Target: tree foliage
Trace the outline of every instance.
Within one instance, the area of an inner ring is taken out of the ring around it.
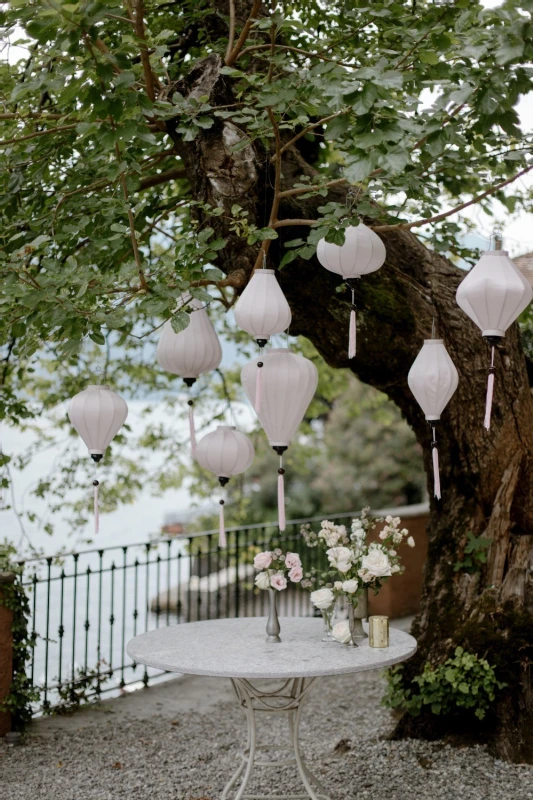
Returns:
[[[240,260],[271,258],[289,272],[295,258],[310,259],[321,236],[341,244],[345,227],[363,218],[378,231],[409,228],[431,239],[434,248],[458,258],[466,253],[457,237],[467,224],[459,212],[475,201],[492,214],[496,198],[512,213],[529,207],[529,195],[516,179],[530,170],[531,135],[522,129],[515,105],[532,88],[533,25],[526,5],[511,0],[492,10],[469,0],[450,2],[274,2],[271,9],[258,2],[204,0],[164,3],[135,0],[119,3],[14,0],[0,15],[8,39],[25,47],[22,58],[11,57],[1,65],[3,93],[1,120],[0,277],[1,417],[16,425],[38,425],[42,415],[88,383],[106,380],[132,398],[167,398],[171,410],[176,407],[175,383],[154,368],[154,345],[161,324],[169,317],[176,331],[188,323],[183,291],[227,311],[247,278]],[[185,147],[222,126],[229,153],[241,155],[242,174],[228,173],[226,180],[265,185],[263,207],[200,201],[198,187],[210,178],[186,162]],[[148,469],[118,445],[113,452],[121,480],[108,504],[130,499],[143,482],[164,489],[171,465],[174,480],[183,479],[179,434],[145,416],[147,424],[124,432],[132,448],[161,449],[161,461]],[[36,491],[55,496],[57,505],[84,476],[85,466],[66,436],[61,471],[44,479]],[[198,74],[216,70],[225,94],[215,104]],[[291,218],[295,200],[312,199],[318,212],[308,219]],[[338,202],[328,192],[337,185],[350,186],[350,203]],[[222,384],[214,389],[220,415],[225,401]],[[297,228],[300,236],[282,239],[286,227]],[[41,429],[42,447],[51,444]]]

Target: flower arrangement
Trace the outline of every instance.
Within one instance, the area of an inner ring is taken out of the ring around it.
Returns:
[[[359,597],[365,589],[372,588],[377,593],[385,581],[393,575],[404,571],[397,548],[405,541],[411,548],[415,546],[414,540],[406,528],[401,528],[401,521],[400,517],[370,518],[367,507],[362,510],[360,517],[353,519],[350,534],[344,525],[337,525],[327,520],[323,521],[320,531],[315,532],[308,523],[302,526],[301,533],[309,547],[323,547],[327,555],[329,566],[325,571],[312,570],[306,574],[301,582],[302,587],[311,590],[311,600],[317,609],[322,607],[315,601],[323,602],[322,596],[327,589],[334,598],[344,595],[352,605],[357,605]],[[383,522],[383,527],[379,534],[379,541],[368,542],[369,533]]]
[[[286,589],[289,581],[296,583],[301,583],[303,576],[303,571],[300,557],[297,553],[287,552],[285,555],[282,550],[278,548],[272,551],[264,551],[257,554],[254,559],[254,568],[261,570],[255,579],[255,585],[260,589],[273,589],[280,591]]]

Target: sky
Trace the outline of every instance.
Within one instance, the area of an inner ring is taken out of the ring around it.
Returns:
[[[110,514],[102,515],[97,544],[102,546],[146,541],[150,535],[158,532],[165,519],[170,516],[187,518],[194,511],[188,490],[186,486],[180,489],[168,491],[161,497],[153,498],[146,492],[141,492],[133,505],[125,506]],[[55,456],[54,451],[47,451],[34,458],[27,467],[14,475],[14,494],[17,507],[20,512],[29,505],[43,512],[43,501],[37,501],[28,494],[42,474],[47,474],[52,467]],[[513,257],[533,250],[533,214],[522,214],[516,219],[512,219],[504,207],[500,205],[501,211],[497,220],[501,227],[504,238],[504,246]],[[56,532],[52,540],[34,525],[26,524],[26,528],[33,545],[49,554],[55,553],[60,547],[75,549],[84,543],[71,539],[67,523],[59,519],[56,523]],[[4,453],[15,453],[30,444],[31,434],[11,429],[4,425],[0,432],[1,441]],[[486,242],[488,248],[495,220],[487,216],[480,208],[472,207],[463,212],[475,223],[476,237]],[[6,538],[18,544],[21,539],[20,525],[12,511],[3,511],[0,507],[0,540]],[[533,130],[533,94],[521,98],[518,109],[523,127],[528,130]],[[134,421],[143,412],[144,402],[134,401],[130,404],[130,421]],[[224,364],[232,363],[236,357],[235,348],[226,342]],[[15,61],[24,54],[20,48],[11,48],[8,59]],[[519,180],[523,186],[533,187],[533,177],[529,175]],[[251,420],[251,412],[240,408],[247,425]],[[154,421],[163,421],[164,412],[155,410]],[[485,6],[494,6],[499,4],[493,0],[486,0]],[[84,538],[92,535],[90,522]],[[213,509],[218,498],[213,498]]]

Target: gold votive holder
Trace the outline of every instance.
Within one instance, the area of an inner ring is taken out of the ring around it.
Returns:
[[[389,645],[389,617],[376,615],[369,617],[369,646],[376,648],[387,648]]]

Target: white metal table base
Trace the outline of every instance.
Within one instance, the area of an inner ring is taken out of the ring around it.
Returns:
[[[324,787],[308,768],[301,755],[299,741],[299,726],[302,707],[316,678],[292,678],[284,681],[282,685],[271,691],[256,687],[246,679],[231,679],[239,702],[247,716],[248,737],[247,746],[241,756],[242,762],[223,791],[222,800],[229,800],[233,789],[236,793],[232,800],[310,800],[331,800]],[[281,795],[257,795],[245,794],[255,765],[256,766],[278,767],[295,764],[307,794]],[[258,713],[287,714],[288,718],[290,745],[258,745],[256,722]],[[281,760],[258,760],[257,753],[265,751],[284,751],[289,754]],[[239,780],[241,781],[238,789],[234,788]]]

